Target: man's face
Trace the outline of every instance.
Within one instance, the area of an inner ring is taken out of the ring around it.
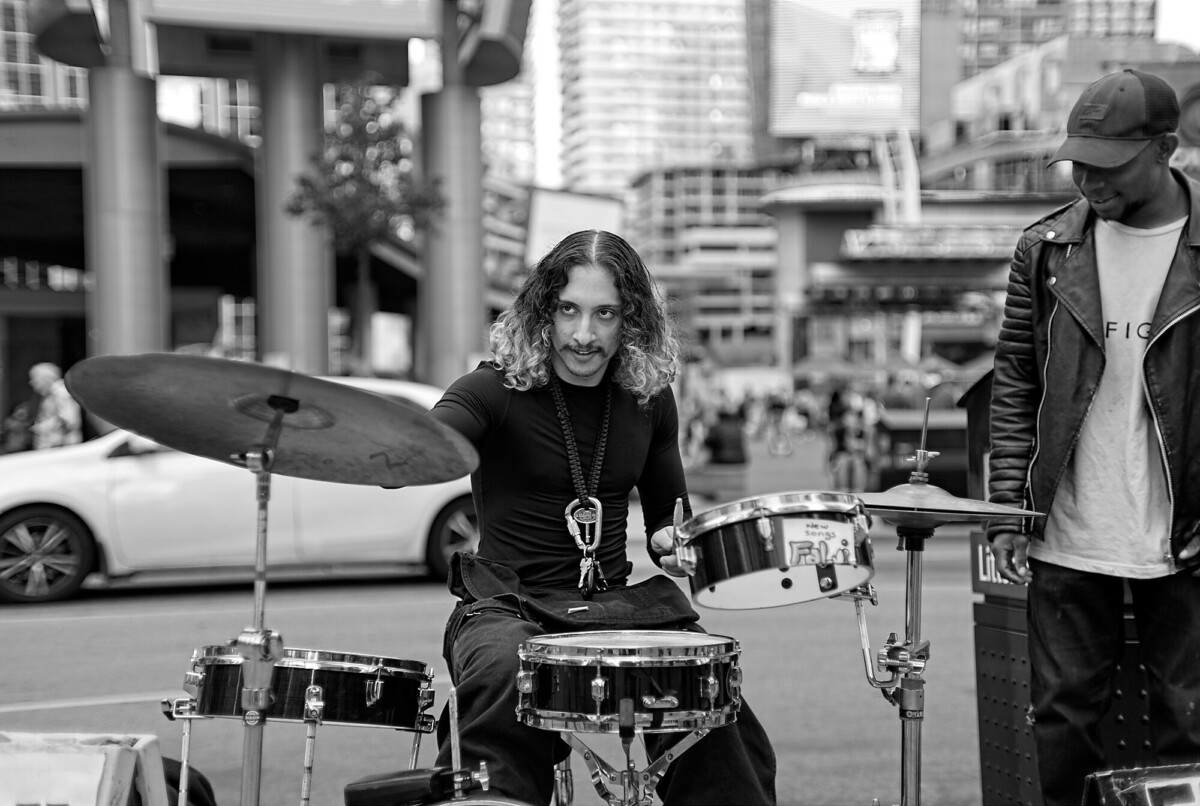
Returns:
[[[1077,162],[1072,163],[1072,180],[1099,218],[1135,227],[1144,227],[1151,203],[1159,198],[1164,167],[1158,160],[1157,140],[1153,140],[1132,159],[1122,165],[1111,168],[1101,168]]]
[[[622,323],[620,295],[609,272],[601,268],[580,265],[568,270],[568,283],[560,290],[554,313],[553,324],[552,363],[560,379],[576,385],[591,386],[599,384],[609,362],[618,349]]]

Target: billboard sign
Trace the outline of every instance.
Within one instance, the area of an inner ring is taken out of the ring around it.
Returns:
[[[144,0],[141,12],[147,21],[164,25],[254,31],[285,32],[381,39],[433,38],[440,37],[442,0],[254,0]]]
[[[770,133],[783,138],[855,135],[874,135],[919,130],[920,30],[920,0],[843,0],[835,5],[820,0],[776,0],[772,5],[771,45],[772,63],[770,114]]]

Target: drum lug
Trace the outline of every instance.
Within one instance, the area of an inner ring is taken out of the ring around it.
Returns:
[[[596,677],[591,682],[591,695],[593,700],[598,704],[604,701],[607,697],[608,684],[606,679],[600,674],[598,669]]]
[[[415,728],[419,733],[430,733],[436,728],[436,720],[434,716],[429,714],[421,714],[418,718]]]
[[[527,695],[534,693],[536,689],[536,680],[533,671],[527,670],[522,670],[517,673],[516,685],[519,693]]]
[[[201,671],[193,671],[185,672],[183,686],[183,690],[195,697],[199,696],[200,690],[203,686],[205,678],[205,673]]]
[[[365,699],[367,707],[373,707],[378,703],[382,696],[383,685],[380,678],[376,677],[375,679],[366,681],[365,686],[366,691],[365,695]]]
[[[719,680],[711,673],[700,680],[700,697],[702,701],[715,702],[720,692]]]
[[[311,685],[306,688],[303,712],[303,721],[321,723],[323,717],[324,704],[323,697],[323,687],[316,685]],[[368,694],[368,705],[374,705]],[[372,684],[368,683],[368,692]],[[374,700],[378,701],[378,692]]]
[[[740,666],[733,666],[729,671],[727,683],[727,687],[730,697],[736,700],[740,699],[740,690],[742,683],[742,674]]]
[[[763,542],[764,551],[769,552],[774,551],[774,533],[772,524],[768,512],[764,509],[759,509],[757,513],[758,517],[756,525],[759,535]]]
[[[435,697],[433,690],[427,688],[420,691],[418,697],[418,712],[424,712],[433,705]]]

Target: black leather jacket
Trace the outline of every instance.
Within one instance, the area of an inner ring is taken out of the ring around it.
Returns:
[[[1016,248],[1009,276],[1005,313],[996,353],[991,409],[990,500],[1048,514],[1105,368],[1099,284],[1095,261],[1094,218],[1086,201],[1079,200],[1051,213],[1025,230]],[[1143,386],[1166,475],[1171,505],[1171,554],[1175,559],[1191,537],[1200,532],[1200,184],[1174,172],[1189,196],[1190,216],[1169,269],[1153,319],[1142,366]],[[1045,517],[1024,519],[1018,529],[1040,540]],[[988,536],[1013,528],[1013,522],[992,521]]]

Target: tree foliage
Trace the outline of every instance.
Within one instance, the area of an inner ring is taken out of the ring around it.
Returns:
[[[397,90],[373,83],[368,75],[353,84],[339,87],[336,120],[325,131],[321,150],[312,156],[309,169],[296,178],[296,187],[286,206],[291,215],[304,216],[331,229],[338,254],[355,254],[368,248],[372,242],[388,238],[411,241],[421,228],[431,225],[445,204],[437,183],[418,179],[412,156],[414,143],[395,111]]]

